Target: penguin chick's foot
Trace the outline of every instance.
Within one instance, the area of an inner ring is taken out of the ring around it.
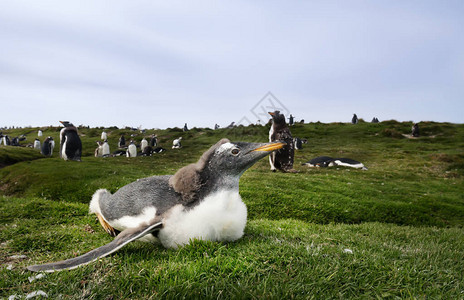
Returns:
[[[102,216],[98,213],[96,213],[96,215],[101,225],[108,234],[113,237],[116,237],[119,232],[107,223]]]

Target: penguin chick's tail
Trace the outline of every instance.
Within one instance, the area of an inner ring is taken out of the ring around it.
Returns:
[[[93,262],[100,258],[108,255],[118,250],[127,244],[131,242],[155,231],[159,231],[163,226],[162,222],[155,220],[149,224],[142,225],[136,228],[127,229],[122,232],[111,242],[105,245],[95,249],[83,255],[73,258],[57,262],[39,265],[35,265],[27,267],[28,270],[36,272],[52,272],[67,269],[73,269],[79,266]]]
[[[100,199],[111,196],[111,194],[108,190],[104,189],[98,189],[93,195],[91,201],[89,205],[89,214],[90,214],[94,213],[97,217],[100,223],[103,228],[110,236],[115,237],[119,232],[108,223],[103,216],[101,212],[100,205]]]

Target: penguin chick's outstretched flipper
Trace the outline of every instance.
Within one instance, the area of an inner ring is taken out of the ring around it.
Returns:
[[[163,224],[157,220],[152,223],[147,225],[142,225],[136,228],[130,228],[123,231],[111,242],[105,245],[95,249],[83,255],[73,258],[61,261],[39,265],[35,265],[27,267],[28,270],[38,272],[51,272],[68,269],[73,269],[79,266],[90,263],[100,258],[108,255],[118,250],[127,244],[148,234],[158,231],[162,228]]]

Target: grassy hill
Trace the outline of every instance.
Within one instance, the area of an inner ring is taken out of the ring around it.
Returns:
[[[57,146],[52,158],[45,158],[30,148],[0,146],[0,222],[0,298],[14,294],[23,295],[40,288],[54,298],[61,294],[64,298],[173,298],[185,297],[208,298],[290,298],[425,297],[462,298],[464,287],[462,283],[464,223],[464,125],[428,122],[421,122],[421,138],[407,138],[412,122],[385,121],[378,124],[315,123],[294,125],[291,129],[294,136],[308,139],[308,143],[294,155],[297,174],[271,173],[266,158],[244,173],[240,182],[240,193],[248,208],[249,222],[242,240],[228,244],[197,241],[177,251],[166,250],[159,246],[135,242],[112,256],[76,270],[59,272],[29,283],[26,277],[34,275],[23,269],[27,265],[67,258],[82,254],[111,240],[87,213],[88,203],[95,189],[106,188],[113,192],[136,179],[153,175],[172,174],[182,166],[197,160],[201,153],[224,136],[234,141],[266,142],[268,127],[252,126],[215,130],[195,128],[187,132],[174,128],[163,130],[149,130],[144,134],[124,129],[106,128],[111,149],[115,150],[120,135],[138,134],[134,138],[137,142],[153,133],[157,134],[161,145],[169,151],[148,157],[128,158],[124,157],[94,158],[93,153],[103,128],[80,128],[83,145],[83,162],[60,161]],[[366,171],[345,168],[308,168],[300,164],[319,155],[353,158],[362,162],[370,169]],[[37,128],[5,130],[11,137],[25,134],[28,138],[23,144],[31,143],[36,136]],[[58,141],[59,127],[42,128],[45,137],[52,136]],[[170,149],[171,141],[182,135],[184,148],[178,150]]]

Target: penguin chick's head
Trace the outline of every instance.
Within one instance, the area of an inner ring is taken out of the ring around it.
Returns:
[[[266,156],[275,150],[280,149],[286,145],[286,143],[279,142],[265,143],[231,142],[225,139],[222,144],[218,146],[209,160],[208,165],[209,169],[214,173],[220,174],[223,176],[239,176],[260,159]]]
[[[272,112],[268,112],[272,117],[273,123],[276,124],[284,125],[286,123],[284,115],[279,112],[281,111],[276,111]]]
[[[273,151],[281,148],[287,144],[279,142],[267,143],[259,143],[231,142],[227,139],[222,139],[203,154],[200,158],[197,163],[191,164],[182,168],[174,175],[170,178],[169,182],[176,192],[181,194],[184,202],[188,203],[196,200],[201,193],[201,190],[208,187],[212,190],[219,188],[213,188],[214,182],[230,182],[238,188],[238,179],[241,175],[245,171],[260,159],[271,153]]]

